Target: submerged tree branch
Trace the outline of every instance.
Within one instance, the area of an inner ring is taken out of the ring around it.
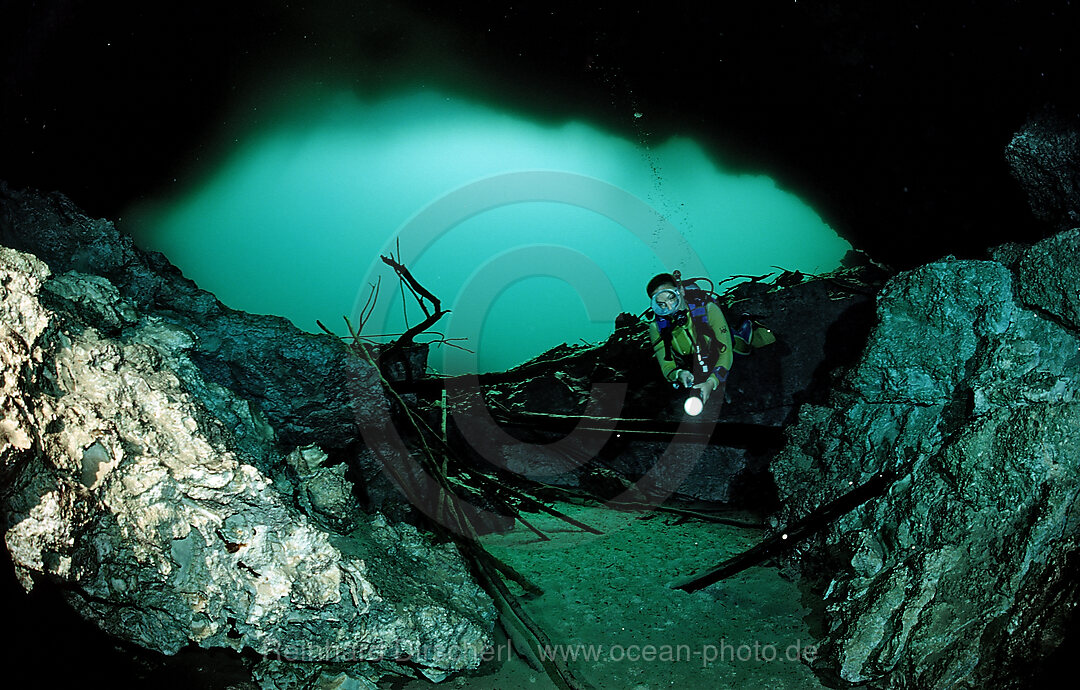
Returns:
[[[789,549],[795,544],[819,531],[850,511],[869,500],[883,495],[894,482],[908,473],[914,462],[910,460],[899,468],[880,472],[861,485],[811,512],[806,516],[769,537],[756,546],[723,562],[704,572],[671,583],[671,587],[689,592],[693,592],[761,563],[770,557]]]
[[[386,255],[380,257],[383,262],[395,270],[403,286],[408,286],[421,309],[425,315],[425,319],[416,325],[408,328],[399,338],[392,343],[382,356],[385,357],[408,345],[413,344],[415,337],[425,332],[444,315],[450,311],[441,308],[441,301],[419,283],[407,268],[394,258]]]
[[[393,388],[380,372],[385,389],[398,403],[417,435],[420,447],[416,458],[421,469],[434,479],[438,493],[435,499],[436,512],[432,526],[454,541],[472,564],[478,581],[494,600],[504,628],[515,642],[515,648],[531,666],[545,673],[560,690],[583,690],[586,686],[576,678],[564,661],[540,651],[551,648],[551,642],[544,631],[530,617],[502,580],[504,576],[516,582],[530,593],[539,593],[540,589],[508,564],[496,558],[483,547],[463,503],[454,496],[454,482],[448,474],[449,461],[454,460],[458,466],[462,462],[448,451],[440,462],[425,438],[434,432]],[[540,533],[497,495],[506,488],[484,474],[469,475],[484,495],[499,502],[532,531]],[[430,502],[432,498],[416,494],[416,488],[409,478],[395,469],[396,463],[384,460],[384,464],[408,499],[418,506]],[[567,521],[591,531],[596,531],[549,508],[547,512],[552,512]],[[366,350],[360,349],[361,354],[374,366],[375,362]],[[541,509],[546,507],[539,501],[523,495]],[[371,448],[379,455],[381,449]]]
[[[354,348],[360,349],[367,345],[380,345],[379,339],[393,339],[379,354],[380,362],[387,361],[405,347],[415,344],[419,336],[432,336],[425,344],[435,343],[473,352],[457,342],[467,338],[449,338],[443,333],[429,328],[451,310],[441,308],[441,300],[419,283],[408,268],[400,262],[400,247],[394,256],[380,256],[381,260],[398,274],[406,329],[403,333],[377,334],[363,334],[363,330],[374,311],[381,285],[381,276],[374,284],[370,284],[370,290],[366,301],[359,314],[359,323],[354,326],[347,316],[344,318],[349,336],[338,336],[317,319],[316,323],[320,329],[332,336],[351,339]],[[405,293],[406,288],[413,297],[426,318],[414,326],[409,325],[408,311]]]

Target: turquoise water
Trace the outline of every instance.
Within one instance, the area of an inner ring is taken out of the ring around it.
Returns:
[[[560,343],[598,342],[607,336],[619,311],[639,313],[648,306],[643,284],[656,272],[681,268],[686,275],[764,274],[779,267],[813,273],[834,269],[850,246],[799,198],[782,190],[766,175],[732,175],[687,137],[644,146],[584,123],[542,124],[491,106],[423,88],[393,96],[365,100],[351,93],[322,93],[294,109],[278,109],[250,131],[236,136],[213,167],[181,179],[176,190],[125,212],[125,226],[142,246],[161,251],[188,276],[234,309],[285,316],[302,329],[317,332],[316,319],[345,334],[343,314],[356,318],[373,282],[382,277],[378,308],[363,330],[370,334],[402,332],[406,323],[396,275],[378,258],[400,246],[400,258],[450,312],[436,328],[476,352],[474,356],[445,346],[432,350],[431,366],[444,372],[505,370]],[[409,324],[423,318],[408,295]]]

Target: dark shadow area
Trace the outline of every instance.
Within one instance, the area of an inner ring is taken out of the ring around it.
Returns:
[[[1075,551],[1065,555],[1061,566],[1060,587],[1054,598],[1061,604],[1041,610],[1025,612],[1026,624],[1045,630],[1044,643],[1053,649],[1048,655],[1043,648],[1033,648],[1028,656],[1031,660],[1025,667],[1011,669],[1017,677],[1031,678],[1029,687],[1036,688],[1044,687],[1074,673],[1077,653],[1080,648],[1080,619],[1075,608],[1064,602],[1075,601],[1080,584],[1080,554]]]
[[[24,591],[14,576],[14,567],[7,549],[0,549],[0,563],[7,634],[5,638],[5,655],[9,662],[1,676],[9,687],[73,687],[96,686],[115,689],[153,687],[163,690],[188,690],[195,688],[222,690],[250,679],[249,667],[253,660],[229,650],[190,648],[168,657],[116,639],[79,615],[66,602],[64,592],[46,579],[39,578],[30,594]]]
[[[131,3],[101,4],[73,0],[52,3],[8,2],[0,15],[3,51],[1,175],[15,185],[62,190],[97,216],[115,218],[135,200],[177,192],[185,179],[214,167],[236,136],[266,125],[278,115],[251,106],[309,92],[312,103],[340,86],[370,100],[403,88],[434,89],[492,104],[549,125],[582,120],[648,146],[674,135],[694,137],[728,172],[766,174],[810,204],[841,235],[879,260],[902,268],[950,253],[971,257],[1002,241],[1040,238],[1046,231],[1033,221],[1000,152],[1027,117],[1049,102],[1069,111],[1079,106],[1080,57],[1074,37],[1080,9],[1061,1],[1033,7],[1006,2],[979,8],[943,5],[887,7],[844,0],[822,3],[728,3],[705,16],[657,5],[600,7],[550,3],[535,7],[483,2],[466,5],[414,1],[402,3],[233,3],[200,11],[197,7],[167,11]]]
[[[796,420],[799,406],[804,403],[823,404],[834,387],[836,376],[842,370],[855,364],[865,349],[870,334],[876,324],[875,302],[871,298],[863,301],[851,304],[828,327],[825,334],[824,357],[822,361],[813,373],[810,385],[795,396],[796,403],[787,422],[793,424]]]

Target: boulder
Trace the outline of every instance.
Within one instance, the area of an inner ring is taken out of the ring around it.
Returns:
[[[1074,580],[1080,492],[1080,339],[1072,316],[1078,284],[1065,285],[1076,257],[1072,235],[1066,232],[1016,253],[1017,273],[997,261],[945,259],[896,276],[885,285],[877,299],[877,324],[861,357],[824,400],[804,405],[772,467],[782,507],[776,517],[777,531],[880,474],[897,473],[885,491],[829,525],[816,538],[800,544],[787,563],[821,594],[824,642],[815,666],[822,675],[844,682],[890,688],[996,687],[1019,681],[1060,643],[1071,610],[1078,602]],[[1048,290],[1036,266],[1063,267]]]
[[[453,544],[360,508],[340,463],[310,444],[297,448],[289,442],[326,436],[331,444],[349,442],[370,416],[389,417],[391,409],[376,371],[334,338],[303,333],[279,319],[246,315],[228,309],[155,259],[130,246],[108,223],[85,219],[62,197],[3,191],[4,238],[38,243],[59,269],[28,253],[0,246],[0,504],[5,544],[24,589],[45,581],[59,589],[77,611],[120,640],[169,656],[192,646],[246,651],[280,662],[372,663],[401,658],[435,678],[478,665],[494,626],[495,609]],[[349,671],[357,678],[386,674],[370,666]],[[78,241],[50,226],[60,222]]]
[[[1054,229],[1060,231],[1080,226],[1080,130],[1080,120],[1075,116],[1069,117],[1049,107],[1031,116],[1023,128],[1015,134],[1004,153],[1013,175],[1027,195],[1030,207],[1035,217],[1047,223]]]

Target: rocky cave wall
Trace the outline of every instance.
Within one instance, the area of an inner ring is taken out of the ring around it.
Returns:
[[[890,279],[877,298],[877,324],[859,361],[840,378],[827,401],[801,406],[786,447],[772,463],[781,505],[779,529],[881,472],[898,475],[886,492],[842,517],[787,559],[788,566],[821,591],[824,645],[816,669],[838,683],[866,683],[873,687],[1021,687],[1061,643],[1078,601],[1076,578],[1080,450],[1080,230],[1074,227],[1031,246],[1006,245],[981,262],[947,257]],[[1077,133],[1052,120],[1037,118],[1015,137],[1006,155],[1037,216],[1068,227],[1076,219]]]
[[[192,645],[243,650],[263,656],[255,675],[286,685],[320,673],[319,667],[289,661],[338,661],[338,671],[368,683],[389,671],[412,676],[418,669],[434,678],[478,664],[495,624],[492,602],[475,582],[454,544],[360,508],[344,466],[319,448],[340,448],[354,441],[360,429],[392,414],[377,372],[334,337],[303,334],[282,319],[235,313],[185,279],[161,257],[140,252],[108,222],[88,219],[63,197],[2,189],[0,197],[0,256],[0,419],[0,493],[6,546],[25,589],[44,579],[57,586],[80,613],[122,640],[170,655]],[[409,668],[382,660],[408,657]]]

